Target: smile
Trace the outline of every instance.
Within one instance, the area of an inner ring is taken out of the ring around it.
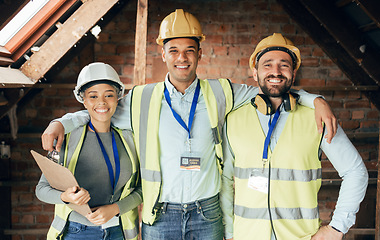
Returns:
[[[109,109],[95,109],[95,112],[100,113],[104,113],[109,111]]]
[[[189,65],[183,66],[176,65],[175,67],[181,69],[185,69],[189,68]]]
[[[280,83],[283,81],[280,79],[269,79],[268,82],[273,83]]]

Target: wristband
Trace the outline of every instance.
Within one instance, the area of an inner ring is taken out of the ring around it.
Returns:
[[[336,228],[332,226],[331,225],[332,229],[333,229],[337,231],[338,232],[342,232]]]

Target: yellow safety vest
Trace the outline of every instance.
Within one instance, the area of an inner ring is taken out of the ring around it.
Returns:
[[[268,196],[269,198],[273,227],[278,240],[310,239],[312,235],[316,233],[320,226],[317,197],[321,184],[321,166],[318,153],[322,135],[317,132],[313,110],[299,105],[295,111],[290,112],[286,123],[273,152],[269,148],[268,161],[263,169],[262,157],[265,137],[255,108],[249,103],[239,109],[230,113],[226,120],[228,141],[235,156],[234,171],[235,190],[234,205],[234,240],[251,239],[270,240],[272,231],[268,209]],[[269,194],[248,188],[249,175],[255,171],[264,172],[268,177],[270,164],[270,177]]]
[[[87,124],[83,128],[79,128],[66,135],[66,141],[64,161],[64,166],[68,166],[68,169],[74,174],[80,151],[82,147],[87,129]],[[132,175],[126,184],[120,197],[122,199],[130,194],[136,186],[139,178],[138,165],[138,161],[136,156],[136,152],[134,148],[133,139],[131,131],[112,128],[118,133],[129,156],[132,164]],[[55,204],[55,216],[47,235],[47,240],[61,239],[68,217],[72,210],[72,209],[64,204]],[[130,240],[138,240],[139,226],[138,209],[136,208],[118,217],[122,227],[125,239]]]
[[[155,206],[158,201],[161,188],[161,175],[159,158],[160,154],[158,138],[159,123],[161,106],[164,90],[164,82],[161,82],[142,86],[136,86],[133,90],[131,104],[131,117],[137,153],[140,160],[143,200],[142,219],[144,223],[151,225],[155,222],[157,208],[156,210]],[[218,166],[221,171],[222,159],[221,132],[226,114],[231,111],[233,104],[233,95],[230,81],[227,79],[214,79],[210,80],[199,80],[202,93],[204,97],[211,126],[214,137],[216,158],[218,159]]]

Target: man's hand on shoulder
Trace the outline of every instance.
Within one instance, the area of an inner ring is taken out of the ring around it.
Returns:
[[[323,98],[318,97],[314,100],[315,112],[315,117],[317,125],[318,130],[319,134],[323,132],[323,126],[322,122],[324,122],[326,127],[327,133],[326,137],[328,143],[331,143],[332,138],[334,137],[337,131],[338,125],[337,120],[329,105]]]
[[[41,137],[43,149],[47,151],[51,151],[55,150],[59,152],[61,148],[63,142],[64,136],[64,127],[61,122],[55,121],[50,123],[48,127],[46,128]],[[56,138],[58,140],[57,141],[55,149],[54,149],[53,145]]]
[[[329,225],[325,226],[322,226],[315,235],[312,236],[311,240],[341,240],[343,237],[343,233],[338,231],[334,229]]]

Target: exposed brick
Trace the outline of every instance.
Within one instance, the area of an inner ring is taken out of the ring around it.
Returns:
[[[177,8],[182,8],[194,13],[201,23],[206,39],[201,45],[203,54],[196,73],[201,78],[229,77],[234,82],[258,86],[252,77],[252,73],[248,65],[248,59],[259,41],[275,32],[280,32],[293,41],[301,51],[303,62],[297,74],[296,84],[301,87],[306,86],[351,86],[352,82],[321,49],[286,13],[276,1],[248,0],[243,1],[198,1],[196,5],[189,1],[181,1]],[[34,183],[27,186],[12,185],[12,228],[19,229],[46,228],[52,222],[54,205],[40,202],[34,195],[34,189],[41,172],[30,155],[29,150],[33,149],[43,152],[40,138],[33,139],[29,138],[19,138],[12,143],[11,177],[13,181],[28,181]],[[133,79],[134,64],[136,13],[137,2],[133,1],[127,4],[103,29],[99,37],[91,47],[94,52],[91,60],[110,63],[116,70],[124,83],[132,83]],[[19,105],[18,114],[19,132],[42,132],[51,120],[68,112],[74,112],[84,108],[73,98],[72,89],[49,88],[42,91],[29,101]],[[346,133],[354,133],[358,131],[379,132],[379,110],[359,91],[323,91],[318,92],[325,96]],[[155,67],[160,66],[164,75],[168,72],[164,65],[156,65],[155,61],[161,61],[161,47],[155,42],[161,20],[172,11],[171,4],[163,5],[158,1],[151,1],[148,19],[146,83],[161,81],[164,78],[155,73]],[[56,76],[50,76],[56,83],[75,83],[79,72],[85,63],[89,50],[78,53]],[[339,187],[323,185],[318,196],[320,204],[322,225],[329,222],[339,191]],[[353,143],[364,160],[368,169],[377,170],[378,148],[378,138],[373,140],[353,139]],[[47,236],[28,236],[13,236],[13,240],[38,239],[45,239]],[[323,154],[322,166],[324,170],[334,168]],[[154,9],[160,9],[159,13]]]
[[[102,56],[98,56],[97,61],[104,62],[110,64],[124,64],[124,58],[123,56],[111,55],[100,55]]]
[[[362,95],[360,91],[349,91],[347,95],[347,98],[350,99],[358,99],[362,98]]]
[[[338,112],[337,115],[338,119],[342,119],[340,120],[347,119],[351,119],[351,112],[347,110],[342,110]]]
[[[354,101],[346,102],[344,105],[344,107],[348,109],[359,108],[368,108],[370,105],[368,100],[356,100],[358,101]]]
[[[352,119],[363,119],[364,117],[364,111],[362,110],[358,110],[360,111],[352,111]]]
[[[47,88],[46,90],[45,88],[43,92],[45,96],[55,96],[57,93],[57,89],[55,88]]]
[[[342,128],[345,130],[351,130],[358,129],[360,127],[360,123],[356,121],[342,121]]]
[[[99,38],[96,40],[99,42],[108,42],[109,38],[110,38],[110,34],[102,32],[103,33],[99,34]]]
[[[102,52],[107,53],[115,54],[116,52],[116,48],[117,48],[115,44],[103,44],[102,47]]]
[[[306,56],[312,56],[312,51],[314,50],[310,47],[306,46],[303,46],[299,47],[299,49],[301,53],[301,58],[303,62],[303,58]]]
[[[223,42],[223,36],[219,35],[209,35],[211,36],[207,36],[207,41],[211,44],[222,44]]]
[[[218,66],[226,66],[237,67],[238,65],[238,61],[239,60],[230,58],[228,59],[222,59],[217,57],[215,58],[211,58],[211,64]]]
[[[325,84],[325,80],[321,79],[314,79],[302,78],[304,79],[300,79],[300,82],[299,80],[301,86],[324,86]]]
[[[286,35],[293,34],[295,33],[295,28],[294,24],[285,24],[282,28],[282,32]]]
[[[116,53],[121,54],[127,53],[128,54],[134,54],[135,50],[135,46],[131,45],[120,45],[122,46],[117,46],[116,51]]]
[[[379,112],[377,111],[368,111],[366,115],[368,119],[378,119],[379,117]]]
[[[224,38],[224,43],[229,44],[244,44],[248,42],[249,42],[250,38],[250,36],[234,35],[229,35]]]
[[[216,67],[212,67],[214,68],[208,68],[207,70],[207,74],[208,74],[214,78],[216,77],[216,78],[220,77],[224,77],[225,76],[221,76],[220,69]],[[207,76],[207,78],[212,78],[208,76]]]
[[[50,221],[50,215],[36,215],[36,223],[50,223],[51,219]]]
[[[325,56],[325,55],[324,51],[320,48],[314,48],[312,54],[312,56],[317,57],[321,57]]]
[[[35,109],[26,109],[25,114],[26,112],[26,117],[33,118],[35,118],[37,115],[37,110]]]
[[[333,66],[334,64],[334,62],[330,59],[321,59],[321,66]]]
[[[332,78],[336,78],[341,77],[343,76],[342,71],[339,69],[329,69],[329,74],[328,76]],[[322,66],[325,66],[324,62],[322,60]]]
[[[213,49],[213,54],[217,55],[218,56],[226,56],[227,54],[227,47],[225,46],[215,46]]]
[[[346,79],[342,80],[331,80],[326,82],[326,85],[329,86],[350,86],[352,84],[350,80]]]
[[[319,66],[319,59],[317,58],[306,58],[302,59],[302,65],[306,67],[315,67]]]
[[[362,128],[370,128],[377,129],[379,126],[379,121],[365,121],[367,122],[362,122],[361,125]]]
[[[34,219],[34,215],[28,214],[24,214],[21,216],[21,220],[20,223],[27,224],[33,224],[35,223]]]

